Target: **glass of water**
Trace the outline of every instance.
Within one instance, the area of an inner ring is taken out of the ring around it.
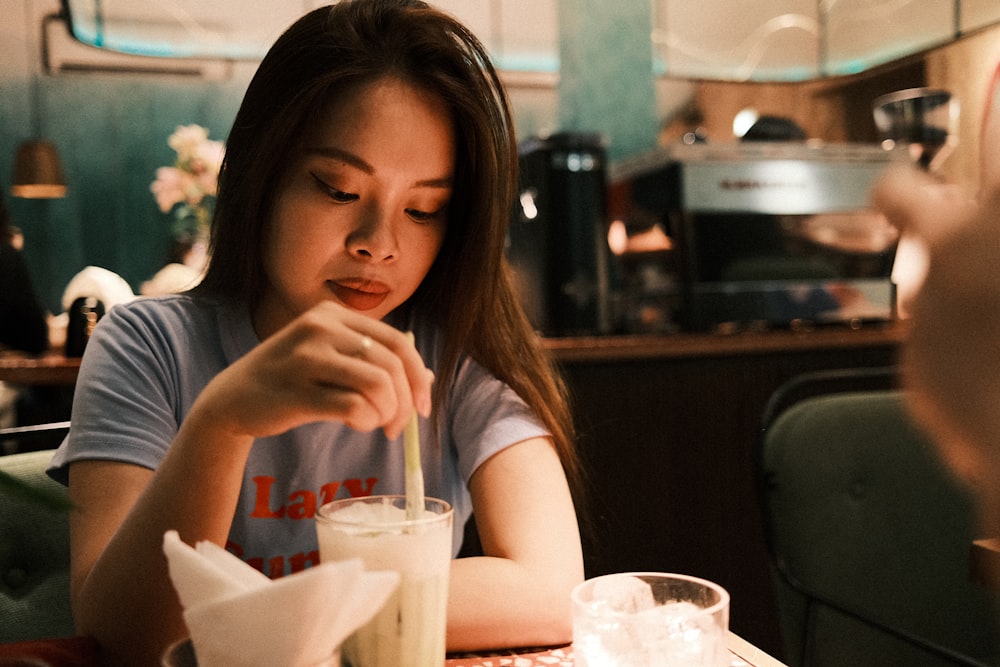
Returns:
[[[714,582],[679,574],[637,572],[612,574],[590,579],[578,585],[572,593],[574,661],[577,667],[721,667],[731,664],[726,642],[730,600],[728,592]]]

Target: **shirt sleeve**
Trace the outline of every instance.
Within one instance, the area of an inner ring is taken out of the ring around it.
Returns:
[[[467,485],[474,471],[487,459],[508,447],[531,438],[551,435],[541,421],[521,398],[511,388],[473,361],[466,359],[459,368],[450,399],[452,405],[451,430],[458,452],[460,474]]]
[[[75,389],[70,432],[54,456],[48,474],[65,485],[68,479],[68,465],[75,461],[90,459],[115,460],[155,469],[164,456],[178,428],[180,411],[177,398],[177,380],[170,348],[149,317],[124,305],[112,309],[100,320],[87,345]]]

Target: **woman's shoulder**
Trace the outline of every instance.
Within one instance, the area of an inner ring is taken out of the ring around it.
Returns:
[[[156,297],[141,297],[112,307],[106,317],[120,326],[126,326],[136,328],[186,332],[202,332],[206,327],[215,328],[221,306],[214,301],[185,294],[173,294]]]
[[[130,364],[146,366],[157,370],[149,371],[154,375],[167,368],[183,368],[200,373],[215,370],[233,356],[227,353],[226,344],[225,320],[220,314],[222,307],[213,301],[182,294],[157,297],[140,298],[113,307],[100,319],[86,348],[84,364],[106,369],[128,359]]]
[[[109,310],[124,316],[175,317],[192,317],[215,308],[211,302],[183,293],[158,296],[139,296],[125,303],[118,304]]]

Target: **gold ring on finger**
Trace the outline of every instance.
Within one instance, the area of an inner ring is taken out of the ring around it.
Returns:
[[[370,351],[374,344],[374,342],[372,338],[364,334],[361,339],[360,344],[360,348],[356,356],[362,357],[365,356],[368,351]]]

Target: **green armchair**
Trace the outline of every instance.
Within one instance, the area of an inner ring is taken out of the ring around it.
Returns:
[[[0,620],[0,644],[71,636],[75,633],[70,610],[69,581],[69,543],[68,510],[59,504],[66,505],[67,489],[46,475],[45,469],[53,453],[50,449],[0,456],[0,473],[5,473],[25,486],[15,489],[4,487],[0,492]],[[24,489],[42,491],[54,502],[42,503],[20,491]]]
[[[912,423],[891,373],[879,380],[880,371],[809,373],[793,380],[776,392],[765,418],[760,456],[760,489],[787,661],[793,667],[1000,665],[1000,627],[994,595],[970,580],[969,549],[977,535],[974,509],[968,493],[946,471],[929,439]]]

